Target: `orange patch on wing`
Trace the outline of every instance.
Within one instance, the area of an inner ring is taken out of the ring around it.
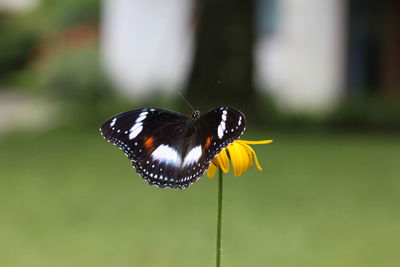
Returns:
[[[149,150],[153,145],[154,139],[155,138],[151,137],[147,139],[144,143],[144,146],[147,147],[145,148]]]
[[[208,137],[206,140],[204,148],[205,150],[208,149],[209,145],[210,147],[211,141],[213,137]]]
[[[154,138],[153,137],[147,138],[146,137],[143,139],[147,140],[144,142],[144,145],[146,149],[148,154],[151,154],[154,150],[155,149],[153,144],[154,140]]]

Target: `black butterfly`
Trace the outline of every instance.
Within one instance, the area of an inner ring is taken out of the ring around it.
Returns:
[[[212,160],[216,157],[221,150],[241,136],[246,126],[245,116],[238,110],[228,107],[220,107],[211,110],[202,116],[198,110],[194,110],[190,119],[177,112],[154,108],[134,110],[116,115],[103,123],[100,130],[105,139],[121,148],[131,161],[137,172],[152,185],[156,185],[160,187],[186,188],[196,181],[202,176]]]

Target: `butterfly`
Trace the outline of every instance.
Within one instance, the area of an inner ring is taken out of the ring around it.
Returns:
[[[201,116],[199,110],[194,109],[190,118],[176,112],[162,109],[150,108],[133,110],[113,116],[103,123],[100,130],[105,139],[117,146],[125,153],[140,176],[147,180],[150,185],[155,185],[162,188],[166,187],[183,189],[188,187],[200,178],[209,166],[211,161],[217,156],[219,152],[242,135],[246,126],[245,116],[240,111],[230,107],[219,107],[209,111]]]

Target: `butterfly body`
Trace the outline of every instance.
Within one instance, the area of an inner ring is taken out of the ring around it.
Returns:
[[[229,107],[221,107],[211,110],[202,116],[196,109],[189,118],[177,112],[155,108],[134,110],[116,115],[104,122],[100,130],[105,139],[122,149],[131,161],[137,172],[152,185],[160,187],[185,188],[189,186],[202,176],[212,160],[225,147],[238,138],[245,131],[245,116],[239,111]]]

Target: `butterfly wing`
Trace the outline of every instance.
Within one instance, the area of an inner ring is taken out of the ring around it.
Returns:
[[[204,161],[209,162],[217,156],[219,152],[242,135],[246,127],[246,119],[242,112],[230,107],[220,107],[211,110],[199,118],[197,122],[197,126],[202,143],[202,146],[204,150]]]
[[[195,130],[189,140],[187,148],[183,150],[183,161],[180,174],[179,175],[179,180],[182,186],[185,187],[189,186],[201,177],[209,166],[210,162],[216,157],[221,150],[234,141],[239,138],[245,129],[245,116],[239,111],[235,109],[227,107],[221,107],[212,110],[200,117],[195,123]]]
[[[100,129],[105,139],[119,147],[128,157],[131,161],[137,172],[152,185],[156,185],[160,187],[181,187],[179,180],[180,169],[182,162],[182,152],[188,139],[187,135],[188,125],[191,121],[181,114],[171,111],[159,109],[142,109],[131,111],[117,115],[104,122]]]
[[[156,185],[160,187],[185,188],[189,186],[200,178],[208,167],[212,159],[224,148],[239,137],[245,129],[245,117],[240,111],[226,106],[211,110],[196,121],[193,121],[178,113],[160,109],[143,109],[131,111],[117,115],[104,122],[100,129],[105,139],[118,146],[128,157],[138,173],[152,185]]]

